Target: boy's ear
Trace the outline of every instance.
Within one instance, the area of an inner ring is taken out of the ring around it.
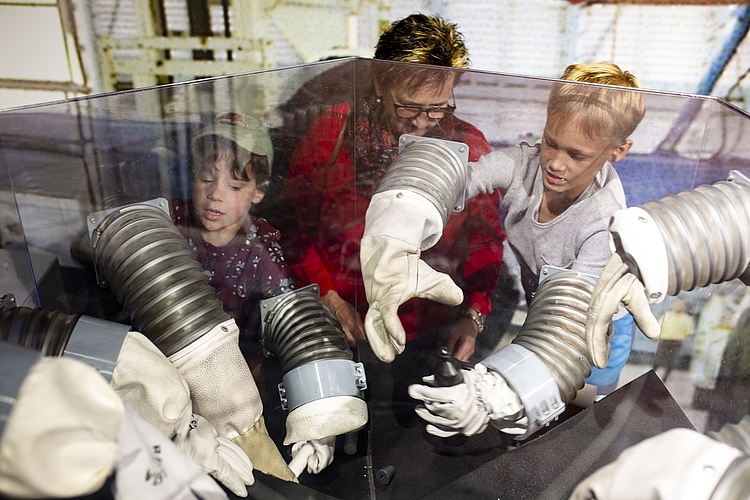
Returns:
[[[253,197],[252,202],[253,204],[257,204],[261,202],[265,196],[265,192],[259,191],[261,190],[256,190],[255,196]]]
[[[609,160],[612,163],[618,162],[624,157],[625,157],[631,148],[633,144],[632,140],[628,139],[620,146],[614,149]]]

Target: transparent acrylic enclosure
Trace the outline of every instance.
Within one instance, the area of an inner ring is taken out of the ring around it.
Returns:
[[[97,96],[0,112],[0,248],[16,256],[0,268],[0,296],[14,292],[19,303],[74,314],[82,313],[124,323],[130,321],[110,292],[98,286],[87,252],[87,216],[91,213],[155,198],[190,201],[194,191],[189,161],[191,139],[217,116],[231,111],[251,115],[267,124],[274,144],[273,178],[263,200],[252,211],[282,231],[282,247],[289,260],[299,263],[298,287],[317,281],[323,294],[334,288],[361,314],[367,309],[359,273],[358,243],[369,197],[394,154],[394,106],[413,104],[401,89],[373,87],[373,77],[404,65],[360,59],[343,59],[301,66]],[[419,323],[430,307],[422,303],[410,310],[416,332],[430,335],[414,335],[406,354],[389,366],[377,361],[364,343],[355,354],[368,370],[370,422],[353,455],[339,452],[330,470],[316,477],[302,476],[302,485],[336,498],[421,498],[513,449],[490,427],[469,452],[436,450],[406,395],[406,385],[419,381],[418,368],[434,356],[437,335],[444,334],[457,312],[428,314],[432,323]],[[652,341],[636,330],[627,364],[618,379],[620,388],[653,369],[697,430],[705,432],[739,420],[750,408],[750,289],[738,281],[680,293],[679,301],[692,329],[674,341]],[[633,148],[616,166],[630,207],[696,186],[726,180],[731,170],[750,172],[750,118],[745,112],[714,98],[640,90],[646,101],[646,115],[632,136]],[[545,126],[547,97],[555,80],[464,70],[448,101],[456,106],[454,124],[467,122],[479,132],[462,132],[478,153],[540,140]],[[469,228],[461,227],[431,261],[438,267],[455,262],[466,287],[492,307],[474,357],[475,362],[506,343],[520,330],[527,308],[519,283],[517,262],[507,246],[500,268],[498,228],[495,235],[483,235],[492,255],[482,255],[483,243],[471,247]],[[502,219],[497,197],[494,203],[453,217],[482,218],[484,224]],[[396,465],[397,473],[389,484],[378,484],[376,472],[387,465]],[[679,300],[671,297],[652,309],[659,318]]]

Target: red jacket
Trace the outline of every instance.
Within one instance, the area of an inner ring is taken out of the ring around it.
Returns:
[[[352,157],[358,154],[357,148],[380,142],[381,149],[396,155],[388,137],[381,130],[369,137],[371,130],[359,112],[353,130],[351,122],[341,135],[351,108],[351,104],[339,104],[323,113],[311,126],[297,147],[290,163],[282,198],[288,218],[296,218],[296,226],[282,227],[282,245],[299,287],[317,282],[322,297],[332,289],[364,315],[368,307],[362,282],[359,255],[359,244],[363,234],[365,215],[374,189],[370,186],[363,186],[362,161],[358,161],[356,171]],[[466,307],[473,307],[485,314],[490,313],[490,301],[501,272],[504,235],[500,230],[499,191],[487,195],[480,195],[471,200],[463,212],[452,214],[438,243],[421,256],[432,268],[449,274],[464,291]],[[400,307],[399,314],[409,341],[446,323],[450,317],[450,307],[423,299],[411,299]],[[470,150],[470,162],[491,151],[482,133],[471,125],[450,115],[441,120],[429,136],[466,143]],[[337,144],[343,138],[343,146],[332,165],[328,167]],[[383,174],[376,173],[370,175],[376,186]],[[381,161],[387,167],[392,159]]]

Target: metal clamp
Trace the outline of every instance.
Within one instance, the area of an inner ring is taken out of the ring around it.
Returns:
[[[566,406],[562,399],[558,386],[548,368],[534,353],[519,345],[509,344],[483,360],[482,364],[500,373],[522,402],[528,421],[527,433],[516,439],[524,440],[555,419],[565,410]]]
[[[62,356],[77,359],[93,367],[109,381],[111,380],[117,360],[127,333],[133,328],[129,325],[125,325],[88,316],[81,316],[71,334]]]
[[[368,387],[363,363],[356,363],[350,360],[340,359],[329,359],[307,363],[291,370],[283,376],[283,380],[278,386],[282,409],[291,411],[309,402],[324,398],[336,396],[353,396],[363,399],[363,391]]]

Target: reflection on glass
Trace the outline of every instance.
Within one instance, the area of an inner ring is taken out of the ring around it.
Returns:
[[[364,337],[362,322],[367,306],[359,262],[359,241],[364,230],[364,216],[373,194],[398,152],[398,138],[403,134],[440,138],[469,144],[469,159],[473,161],[492,150],[483,134],[472,125],[449,112],[452,93],[460,74],[453,70],[422,66],[397,66],[377,61],[369,66],[370,79],[361,82],[355,99],[342,102],[323,112],[305,133],[291,157],[281,203],[290,208],[281,224],[282,241],[299,284],[319,283],[324,301],[337,313],[351,342]],[[501,271],[503,235],[500,231],[498,192],[474,198],[466,210],[451,216],[441,241],[422,255],[425,261],[445,272],[462,285],[466,299],[463,306],[484,315],[489,314],[491,299]],[[450,307],[423,299],[412,299],[401,307],[400,316],[408,342],[427,335],[434,335],[457,314]],[[476,325],[461,316],[447,335],[476,335]]]
[[[87,214],[127,203],[162,197],[188,206],[197,183],[190,168],[191,144],[200,131],[225,112],[235,112],[258,118],[268,130],[275,149],[270,184],[254,215],[281,230],[283,252],[295,267],[299,285],[318,283],[324,293],[334,290],[361,315],[367,308],[358,273],[358,241],[370,195],[397,152],[397,136],[406,132],[469,142],[472,161],[493,150],[542,139],[551,80],[469,71],[437,70],[439,85],[420,85],[420,72],[408,65],[392,65],[408,69],[397,81],[381,80],[380,93],[373,82],[392,67],[383,61],[346,59],[335,61],[30,107],[0,114],[0,243],[29,255],[43,307],[127,322],[109,291],[98,287],[85,248]],[[725,180],[730,170],[750,170],[750,124],[745,113],[712,98],[640,91],[647,101],[645,117],[632,136],[634,147],[616,166],[629,207],[701,184]],[[393,392],[409,376],[416,360],[429,355],[419,336],[446,324],[452,312],[433,304],[412,304],[402,310],[404,322],[410,325],[413,354],[386,366],[368,355],[364,344],[359,353],[369,373],[372,448],[362,447],[351,463],[367,455],[375,469],[395,463],[400,480],[415,483],[427,495],[505,453],[507,444],[488,431],[473,455],[438,455],[422,436],[422,428],[404,394]],[[700,431],[738,417],[723,405],[730,402],[747,411],[742,398],[746,315],[748,295],[745,285],[735,282],[681,294],[695,321],[695,333],[680,340],[679,353],[666,380],[668,390]],[[451,217],[444,240],[424,255],[434,268],[451,273],[464,289],[467,305],[491,308],[479,344],[486,354],[520,329],[527,306],[519,303],[520,277],[511,252],[503,252],[500,234],[500,197],[493,193]],[[636,330],[631,355],[618,384],[622,386],[654,367],[654,359],[666,345],[649,342]],[[425,484],[418,475],[424,472],[402,464],[411,446],[438,463],[442,472]],[[317,489],[370,491],[366,480],[346,475],[346,465],[341,465],[342,476]],[[676,126],[685,106],[700,107],[687,128]],[[32,257],[40,252],[55,256],[58,273],[54,280],[48,265]],[[414,118],[405,117],[394,105],[420,111]],[[0,283],[6,288],[13,271],[3,268]],[[456,105],[455,112],[437,116],[434,109]],[[674,130],[687,130],[673,138]],[[677,347],[662,353],[673,355]]]

